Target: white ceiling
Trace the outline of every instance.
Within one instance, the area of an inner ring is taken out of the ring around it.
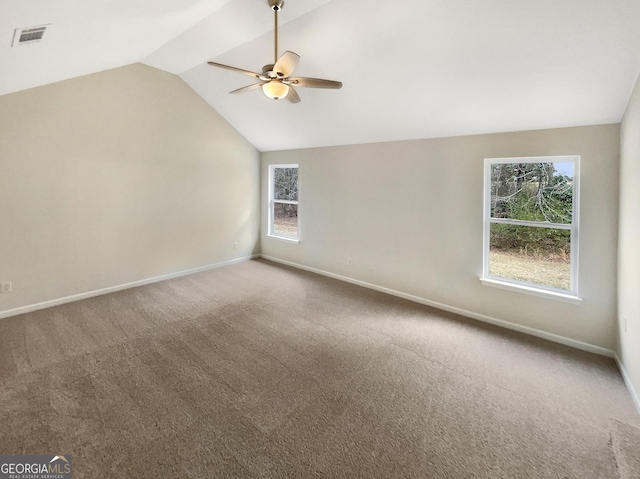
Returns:
[[[342,80],[342,90],[298,89],[302,103],[269,100],[258,90],[231,96],[227,92],[253,82],[250,77],[205,65],[208,59],[258,72],[264,64],[273,62],[273,15],[265,0],[66,0],[64,4],[30,0],[3,0],[0,6],[0,95],[139,61],[178,74],[261,151],[271,150],[619,122],[640,69],[640,0],[398,0],[389,3],[366,0],[288,0],[280,16],[280,51],[291,50],[302,56],[295,75]],[[14,28],[52,23],[41,43],[10,48]]]

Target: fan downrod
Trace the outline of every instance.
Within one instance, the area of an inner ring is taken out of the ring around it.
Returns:
[[[284,0],[268,0],[268,4],[274,12],[274,26],[275,24],[274,33],[274,63],[276,63],[278,59],[278,15],[279,11],[283,8],[284,4]]]

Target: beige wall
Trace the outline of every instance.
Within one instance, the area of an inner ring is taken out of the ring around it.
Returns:
[[[259,252],[259,153],[178,77],[141,64],[136,64],[0,97],[0,282],[13,281],[13,293],[0,295],[0,313],[18,307],[244,257]]]
[[[630,100],[621,124],[620,208],[618,272],[619,355],[635,395],[636,404],[640,410],[638,399],[640,392],[640,78]]]
[[[615,346],[619,130],[618,124],[560,129],[272,152],[262,153],[263,189],[266,193],[267,165],[277,163],[300,163],[300,244],[292,244],[262,236],[262,251],[265,255],[376,285],[480,315],[612,350]],[[485,157],[497,157],[581,154],[581,223],[579,275],[581,304],[576,305],[481,285],[482,250],[483,161]],[[266,232],[266,198],[263,193],[262,232]]]

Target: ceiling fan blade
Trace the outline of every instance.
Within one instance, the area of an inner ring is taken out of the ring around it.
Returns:
[[[289,86],[289,91],[286,97],[287,100],[292,103],[299,103],[301,100],[298,94],[295,90],[290,84]]]
[[[286,51],[277,61],[274,66],[273,70],[280,78],[284,78],[288,77],[292,74],[296,67],[298,63],[300,57],[295,53],[290,51]]]
[[[253,84],[243,87],[239,88],[230,92],[231,93],[239,93],[247,91],[255,90],[256,89],[261,88],[264,83],[255,83],[257,84]]]
[[[252,77],[259,78],[260,78],[261,74],[242,69],[210,61],[209,60],[208,64],[212,66],[218,67],[241,73]]]
[[[342,88],[342,83],[338,81],[327,80],[323,79],[311,78],[290,78],[289,83],[296,86],[305,87],[315,88],[332,89],[338,89]]]

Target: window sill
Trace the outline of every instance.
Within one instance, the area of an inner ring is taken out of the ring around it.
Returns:
[[[565,302],[575,304],[582,304],[582,299],[575,295],[541,289],[530,286],[515,284],[510,282],[487,278],[480,278],[481,283],[484,285],[517,292]]]
[[[285,243],[299,244],[299,239],[282,236],[273,235],[271,234],[267,234],[266,237],[272,239],[280,241],[287,242]]]

